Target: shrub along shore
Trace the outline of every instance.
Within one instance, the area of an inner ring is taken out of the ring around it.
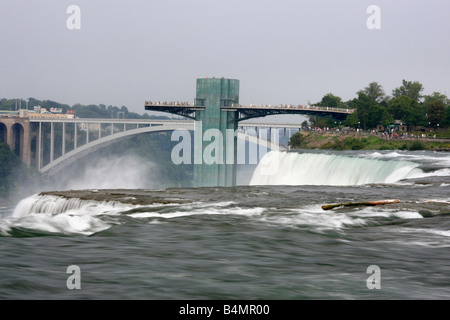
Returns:
[[[423,138],[419,136],[414,138],[406,137],[387,137],[379,135],[364,133],[342,133],[330,132],[300,131],[293,135],[289,142],[290,149],[319,149],[342,150],[412,150],[410,151],[419,150],[450,151],[450,139],[440,139],[432,137],[427,137]]]

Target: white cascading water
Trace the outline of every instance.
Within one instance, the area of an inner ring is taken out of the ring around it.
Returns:
[[[128,206],[122,203],[114,202],[100,202],[83,200],[76,198],[70,199],[49,195],[40,195],[36,194],[20,201],[17,205],[11,217],[3,220],[3,231],[6,232],[12,226],[35,230],[42,230],[47,232],[84,234],[88,235],[108,228],[112,225],[105,221],[100,217],[106,214],[110,216],[132,208],[133,206]]]
[[[249,185],[338,185],[345,186],[360,185],[374,183],[392,183],[397,182],[403,179],[411,178],[423,172],[418,168],[419,164],[408,161],[370,159],[357,157],[327,154],[302,153],[271,151],[264,156],[256,168]]]

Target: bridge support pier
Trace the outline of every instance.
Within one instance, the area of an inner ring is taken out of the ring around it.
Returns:
[[[0,117],[0,122],[2,125],[2,136],[3,142],[7,143],[12,151],[15,152],[26,166],[30,166],[31,162],[31,132],[30,123],[28,119],[22,118],[4,117]]]

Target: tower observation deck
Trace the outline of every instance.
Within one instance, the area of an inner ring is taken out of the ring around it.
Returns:
[[[145,101],[145,109],[154,111],[167,112],[196,120],[195,133],[200,139],[194,138],[194,156],[201,158],[204,151],[208,144],[203,139],[205,132],[210,129],[215,129],[220,131],[222,138],[220,151],[222,159],[235,159],[224,163],[215,163],[211,164],[203,163],[194,165],[194,183],[195,187],[210,186],[234,186],[236,182],[236,170],[237,138],[226,134],[231,130],[236,131],[239,121],[270,115],[289,114],[298,114],[323,116],[330,115],[337,120],[343,120],[348,115],[354,112],[354,109],[347,109],[304,105],[239,105],[239,80],[220,78],[197,78],[196,95],[194,104],[187,102],[159,102]]]

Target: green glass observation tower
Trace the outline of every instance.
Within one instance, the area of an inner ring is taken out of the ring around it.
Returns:
[[[239,104],[239,80],[234,79],[216,78],[201,78],[197,80],[195,106],[200,108],[195,113],[194,154],[194,185],[198,187],[205,186],[234,186],[236,181],[236,169],[237,139],[234,133],[236,132],[238,121],[238,113],[236,109],[233,109],[233,104]],[[214,150],[207,149],[214,143]],[[216,139],[219,141],[212,141]]]

